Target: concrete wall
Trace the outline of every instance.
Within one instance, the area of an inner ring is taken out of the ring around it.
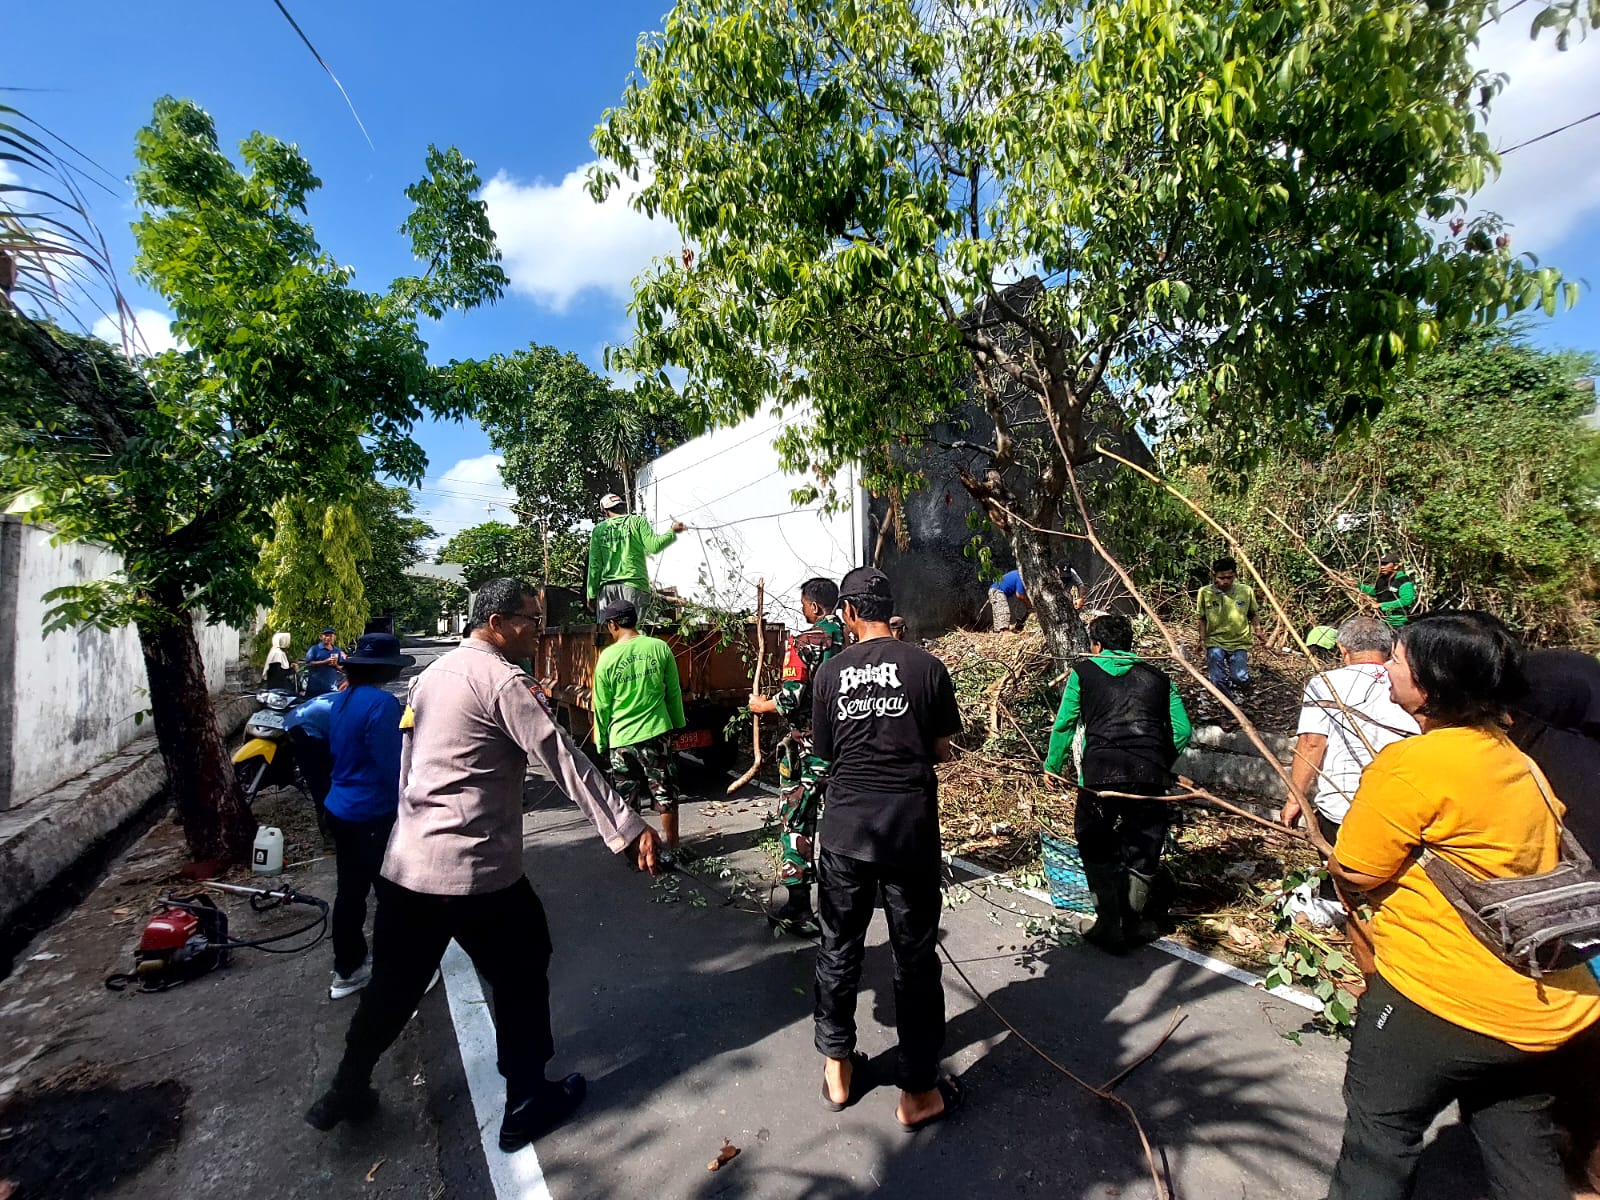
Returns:
[[[137,638],[131,626],[113,630],[71,630],[44,635],[45,594],[55,588],[108,578],[120,571],[120,557],[101,547],[75,543],[52,545],[52,531],[6,515],[0,522],[0,810],[18,805],[78,774],[151,729],[135,717],[149,708],[147,680]],[[238,630],[196,622],[209,684],[214,694],[225,687],[227,668],[240,656],[241,640]]]

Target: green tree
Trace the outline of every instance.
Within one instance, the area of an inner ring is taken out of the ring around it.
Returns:
[[[513,576],[532,582],[569,587],[580,582],[585,544],[578,535],[568,532],[550,535],[550,579],[545,579],[544,562],[545,549],[540,531],[524,525],[514,526],[492,521],[462,530],[451,538],[438,553],[439,563],[461,563],[468,589],[475,589],[489,578]]]
[[[370,610],[374,615],[393,613],[397,620],[414,617],[413,611],[418,601],[416,586],[420,581],[406,574],[407,570],[427,557],[423,543],[437,537],[436,533],[426,521],[414,515],[414,499],[406,488],[371,482],[359,491],[354,501],[355,510],[372,552],[370,557],[358,567]],[[417,625],[416,619],[405,619],[407,625]],[[425,622],[431,632],[432,620]]]
[[[658,396],[659,408],[647,411],[639,399],[597,375],[575,355],[536,345],[522,351],[481,361],[451,364],[462,393],[505,461],[501,472],[528,516],[558,534],[572,529],[579,522],[596,518],[601,496],[614,490],[632,502],[637,468],[683,441],[688,434],[681,401],[669,394]]]
[[[428,578],[408,578],[408,592],[394,610],[397,629],[416,629],[429,636],[436,632],[436,624],[441,615],[466,611],[467,592],[464,587],[447,581]]]
[[[306,201],[319,182],[297,149],[258,132],[240,144],[241,168],[219,147],[212,119],[192,103],[162,98],[136,145],[136,275],[169,304],[182,348],[143,359],[137,371],[109,345],[59,332],[12,307],[0,315],[1,478],[41,497],[36,513],[68,538],[99,541],[123,556],[122,577],[59,590],[53,597],[52,625],[136,625],[144,654],[157,737],[193,855],[200,859],[237,859],[247,852],[253,832],[211,709],[191,616],[244,625],[265,597],[254,572],[275,504],[285,496],[339,500],[353,478],[421,479],[426,457],[407,432],[425,410],[459,416],[454,393],[426,359],[418,318],[494,300],[505,286],[472,164],[454,150],[429,149],[425,180],[407,190],[415,208],[401,228],[425,271],[374,294],[352,286],[352,271],[321,250],[306,219]]]
[[[797,416],[778,445],[792,467],[831,478],[851,459],[892,483],[898,439],[917,444],[968,395],[983,409],[981,426],[944,436],[966,460],[964,482],[1028,576],[1051,648],[1064,660],[1081,635],[1055,570],[1074,515],[1076,470],[1093,461],[1100,427],[1200,425],[1235,459],[1287,428],[1344,423],[1376,407],[1391,370],[1453,327],[1560,298],[1558,274],[1512,257],[1492,218],[1466,220],[1457,237],[1440,237],[1437,222],[1464,208],[1497,165],[1481,122],[1500,82],[1475,70],[1468,53],[1490,7],[1486,0],[1438,0],[1425,6],[1331,0],[1321,5],[1144,0],[683,0],[641,45],[634,80],[594,134],[604,166],[590,180],[597,199],[634,178],[639,210],[669,218],[695,253],[658,261],[635,285],[636,341],[611,361],[664,392],[668,366],[684,367],[693,411],[720,425],[770,406]]]
[[[274,536],[263,548],[257,578],[273,599],[259,641],[264,645],[270,633],[287,630],[297,654],[310,646],[323,628],[333,626],[345,645],[364,631],[371,607],[361,571],[374,560],[374,548],[354,505],[347,501],[327,502],[294,498],[281,500],[273,509]]]
[[[1592,426],[1594,358],[1536,349],[1514,330],[1488,328],[1452,335],[1402,379],[1378,418],[1338,436],[1326,431],[1308,442],[1274,451],[1244,480],[1206,467],[1179,468],[1174,476],[1181,488],[1233,532],[1302,623],[1334,622],[1355,609],[1351,597],[1317,565],[1312,556],[1355,579],[1369,580],[1381,551],[1396,551],[1417,580],[1425,606],[1482,607],[1501,613],[1533,640],[1600,645],[1600,436]],[[1187,536],[1173,537],[1202,560],[1216,549],[1215,539],[1192,525]],[[1304,546],[1283,531],[1286,524],[1305,538]]]

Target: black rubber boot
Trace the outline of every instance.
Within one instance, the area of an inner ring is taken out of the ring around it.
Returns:
[[[1131,870],[1127,872],[1123,927],[1124,941],[1129,944],[1144,944],[1158,939],[1161,935],[1160,927],[1146,915],[1151,903],[1152,879]]]
[[[1127,949],[1125,934],[1126,872],[1120,865],[1083,863],[1085,878],[1094,901],[1096,920],[1083,934],[1084,941],[1110,953],[1121,954]]]
[[[304,1116],[305,1121],[320,1132],[328,1132],[343,1121],[359,1122],[374,1116],[379,1106],[379,1096],[368,1080],[351,1080],[336,1075],[333,1085],[309,1107]]]
[[[821,931],[813,910],[810,884],[788,886],[784,904],[772,914],[771,920],[777,927],[794,936],[804,938],[813,938],[819,936]]]
[[[559,1082],[542,1081],[532,1094],[515,1099],[508,1093],[507,1105],[499,1134],[498,1145],[503,1152],[511,1153],[529,1144],[570,1117],[582,1103],[586,1095],[586,1078],[574,1072]]]

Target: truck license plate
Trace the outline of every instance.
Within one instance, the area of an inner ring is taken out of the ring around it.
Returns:
[[[673,739],[673,749],[682,750],[710,747],[713,741],[713,736],[711,730],[688,730],[676,734]]]

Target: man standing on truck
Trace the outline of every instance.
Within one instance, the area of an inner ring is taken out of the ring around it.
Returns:
[[[675,756],[671,744],[672,731],[685,727],[680,679],[675,657],[665,641],[638,632],[638,611],[630,600],[611,599],[602,606],[597,617],[613,639],[596,660],[593,690],[594,732],[597,750],[608,759],[616,792],[637,812],[642,812],[647,799],[660,816],[665,849],[657,856],[661,866],[672,867],[679,843],[677,815],[678,797]]]
[[[836,614],[839,588],[832,580],[816,576],[801,586],[801,614],[810,627],[788,639],[779,693],[769,698],[753,692],[748,699],[751,713],[782,715],[790,728],[778,746],[780,786],[779,824],[782,850],[781,881],[787,890],[785,902],[771,919],[780,928],[798,937],[815,937],[819,932],[811,900],[814,844],[822,793],[822,776],[828,765],[812,753],[812,680],[818,668],[844,648],[844,629]]]
[[[597,610],[611,600],[627,601],[632,604],[641,621],[649,619],[652,597],[646,559],[670,546],[687,526],[675,521],[666,533],[657,534],[642,515],[625,513],[626,504],[622,497],[609,493],[600,499],[604,518],[593,528],[590,541],[586,588],[587,603]]]

